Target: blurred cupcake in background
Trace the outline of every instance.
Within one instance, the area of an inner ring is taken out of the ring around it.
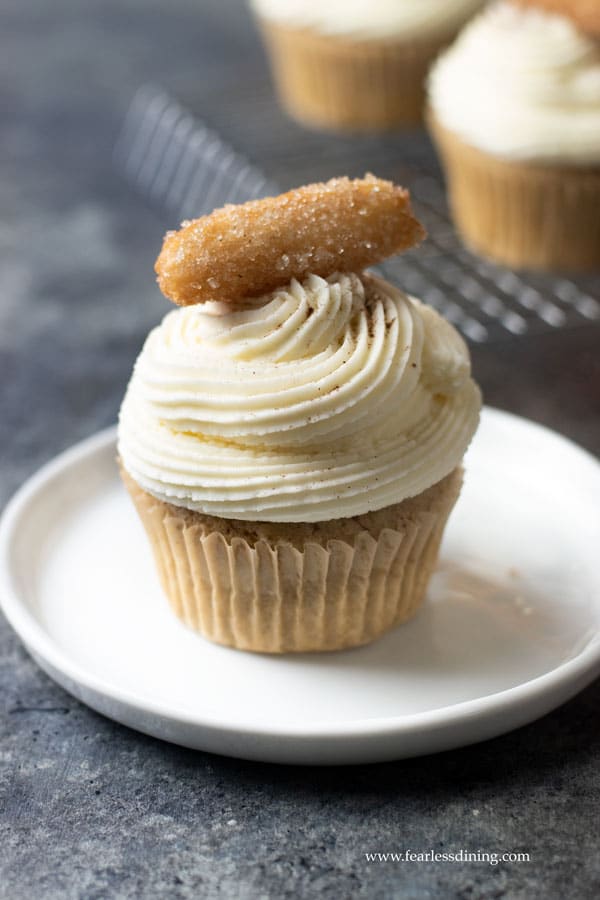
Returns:
[[[453,45],[436,62],[430,75],[428,122],[445,168],[452,210],[458,228],[470,248],[509,266],[553,270],[583,270],[600,266],[600,5],[578,0],[504,0],[493,4],[465,28]],[[561,7],[565,15],[553,12]]]
[[[482,4],[482,0],[319,0],[251,0],[261,28],[269,54],[274,78],[282,103],[291,116],[308,125],[346,130],[385,129],[400,125],[418,124],[422,118],[425,80],[428,68],[438,52],[450,42],[459,29]]]

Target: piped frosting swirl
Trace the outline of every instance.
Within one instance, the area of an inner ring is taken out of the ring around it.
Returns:
[[[312,275],[238,308],[208,303],[174,310],[151,332],[137,362],[120,414],[119,453],[126,469],[140,486],[159,499],[210,515],[251,521],[310,522],[362,514],[397,502],[421,492],[448,474],[460,461],[478,424],[480,392],[471,378],[468,350],[457,332],[434,311],[378,278],[338,273],[325,279]]]
[[[362,0],[269,0],[252,0],[252,5],[259,16],[296,28],[309,28],[321,34],[347,37],[358,40],[398,38],[411,39],[450,34],[464,23],[482,4],[483,0],[372,0],[368,3]]]
[[[476,148],[509,159],[594,167],[600,163],[600,43],[576,28],[570,19],[532,8],[520,8],[503,0],[489,6],[463,30],[453,45],[441,55],[431,70],[429,81],[429,101],[436,119],[445,127]]]

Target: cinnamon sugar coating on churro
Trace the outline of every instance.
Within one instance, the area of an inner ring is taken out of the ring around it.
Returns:
[[[167,233],[155,267],[162,292],[180,306],[211,300],[235,301],[260,295],[311,273],[325,277],[337,271],[358,271],[413,246],[425,236],[424,229],[412,215],[408,191],[368,174],[362,179],[335,178],[326,183],[309,185],[272,198],[251,201],[239,206],[228,205],[202,218],[184,224],[179,231]]]
[[[549,13],[554,13],[571,19],[580,30],[595,37],[600,39],[600,0],[511,0],[521,6],[541,9]]]

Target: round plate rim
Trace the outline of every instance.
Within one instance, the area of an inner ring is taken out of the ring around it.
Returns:
[[[423,712],[392,716],[354,719],[327,725],[309,720],[301,725],[281,722],[274,726],[250,720],[220,718],[209,713],[194,714],[171,704],[155,702],[109,683],[72,660],[69,655],[58,647],[20,597],[11,573],[11,546],[24,512],[50,482],[59,478],[75,463],[104,452],[115,442],[117,426],[112,425],[73,445],[46,463],[24,482],[7,504],[0,520],[0,607],[14,630],[37,661],[48,674],[73,693],[62,678],[92,693],[142,713],[181,725],[231,735],[249,735],[257,738],[335,741],[340,738],[377,739],[455,727],[475,718],[499,715],[505,710],[531,705],[560,686],[569,688],[555,704],[546,706],[544,711],[548,712],[585,687],[600,673],[600,631],[593,635],[577,655],[539,676],[507,689]],[[508,412],[485,406],[482,414],[488,418],[503,419],[514,426],[533,429],[549,439],[560,442],[589,465],[596,467],[600,488],[600,462],[590,453],[562,435],[540,424]],[[76,694],[84,703],[88,702],[82,695]],[[521,723],[535,719],[535,715]]]

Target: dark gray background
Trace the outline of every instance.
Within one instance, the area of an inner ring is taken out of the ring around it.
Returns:
[[[253,764],[188,751],[138,735],[99,716],[77,703],[40,672],[2,619],[0,631],[0,898],[206,897],[211,898],[355,897],[364,898],[594,897],[600,894],[597,830],[600,777],[599,682],[541,721],[485,744],[424,759],[347,769],[307,769]],[[124,111],[136,86],[150,79],[168,87],[284,185],[367,167],[394,177],[394,159],[415,151],[412,137],[357,141],[355,166],[351,142],[314,134],[309,140],[276,109],[256,34],[241,4],[234,2],[127,0],[3,0],[0,9],[0,102],[2,110],[0,173],[0,504],[41,464],[75,441],[113,422],[134,359],[149,328],[167,311],[151,272],[165,225],[114,173],[110,153]],[[488,403],[526,415],[563,432],[596,453],[600,452],[599,326],[582,326],[473,347],[474,366]],[[407,849],[515,851],[530,852],[531,862],[518,864],[367,864],[364,852]]]

